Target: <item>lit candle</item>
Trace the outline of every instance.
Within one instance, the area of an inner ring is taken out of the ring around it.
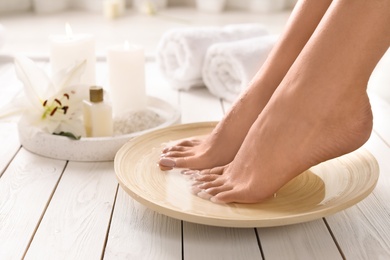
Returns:
[[[145,77],[145,60],[143,48],[139,46],[129,45],[127,41],[123,46],[114,46],[108,49],[107,55],[107,59],[109,78],[109,87],[111,95],[111,99],[113,110],[114,117],[119,117],[130,111],[141,110],[146,108]]]
[[[81,76],[79,83],[89,85],[87,86],[95,85],[95,67],[96,63],[95,48],[95,41],[93,36],[89,34],[73,34],[72,30],[69,24],[66,24],[66,35],[54,35],[50,36],[50,59],[51,69],[53,73],[57,72],[61,70],[67,69],[73,66],[79,62],[86,61],[86,65],[84,73]]]

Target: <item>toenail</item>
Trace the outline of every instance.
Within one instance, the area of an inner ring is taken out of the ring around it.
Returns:
[[[191,189],[192,194],[196,195],[201,192],[201,189],[198,188],[198,186],[193,186]]]
[[[200,176],[199,177],[199,173],[195,173],[197,172],[190,174],[189,173],[190,179],[194,180],[198,180]]]
[[[199,196],[201,198],[205,199],[210,200],[213,196],[208,193],[203,189],[196,195]]]
[[[226,204],[226,203],[219,200],[214,196],[212,196],[209,200],[214,203],[219,204]]]
[[[167,152],[163,154],[165,154],[165,157],[169,157],[171,154],[171,152]]]
[[[195,174],[199,172],[198,170],[185,170],[181,172],[182,174],[187,175],[191,175]]]
[[[164,158],[164,157],[160,159],[159,164],[163,166],[170,167],[175,167],[176,165],[175,161],[171,159],[167,158]]]
[[[208,185],[208,182],[207,182],[205,182],[201,184],[200,183],[199,188],[204,189],[207,183]]]

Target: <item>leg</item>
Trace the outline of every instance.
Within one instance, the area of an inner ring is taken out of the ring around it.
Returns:
[[[159,163],[162,169],[171,169],[171,167],[177,167],[199,169],[208,168],[226,164],[232,161],[243,141],[249,129],[268,101],[296,58],[303,48],[315,29],[332,0],[319,1],[313,0],[311,1],[303,0],[298,3],[291,16],[285,31],[282,35],[278,44],[274,47],[267,60],[255,77],[248,88],[235,103],[231,110],[217,126],[205,141],[193,140],[187,140],[172,147],[168,147],[163,150],[162,158]]]
[[[213,174],[204,175],[196,179],[197,183],[194,188],[201,197],[211,197],[212,201],[220,203],[238,202],[249,203],[258,202],[270,196],[290,180],[305,170],[316,164],[352,151],[358,148],[369,138],[372,128],[372,114],[366,90],[369,77],[377,63],[390,45],[390,0],[353,0],[335,0],[330,6],[323,19],[272,97],[252,126],[234,160],[227,166],[212,170]]]

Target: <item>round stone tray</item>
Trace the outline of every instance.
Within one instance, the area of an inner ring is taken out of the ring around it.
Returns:
[[[131,139],[135,137],[157,129],[166,127],[180,122],[180,114],[178,110],[171,105],[159,98],[148,96],[147,105],[149,109],[155,112],[163,118],[165,119],[163,123],[156,127],[141,131],[129,134],[110,137],[100,137],[82,138],[79,140],[73,140],[66,137],[49,134],[41,131],[37,128],[31,126],[21,121],[18,126],[19,136],[20,141],[24,148],[34,153],[51,158],[75,161],[110,161],[114,160],[115,155],[122,146]]]

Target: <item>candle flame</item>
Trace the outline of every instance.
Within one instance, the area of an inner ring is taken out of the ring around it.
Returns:
[[[71,27],[69,23],[66,23],[65,28],[66,34],[69,39],[71,39],[73,36],[73,32]]]
[[[126,40],[124,44],[124,50],[129,50],[130,49],[130,45],[128,40]]]

